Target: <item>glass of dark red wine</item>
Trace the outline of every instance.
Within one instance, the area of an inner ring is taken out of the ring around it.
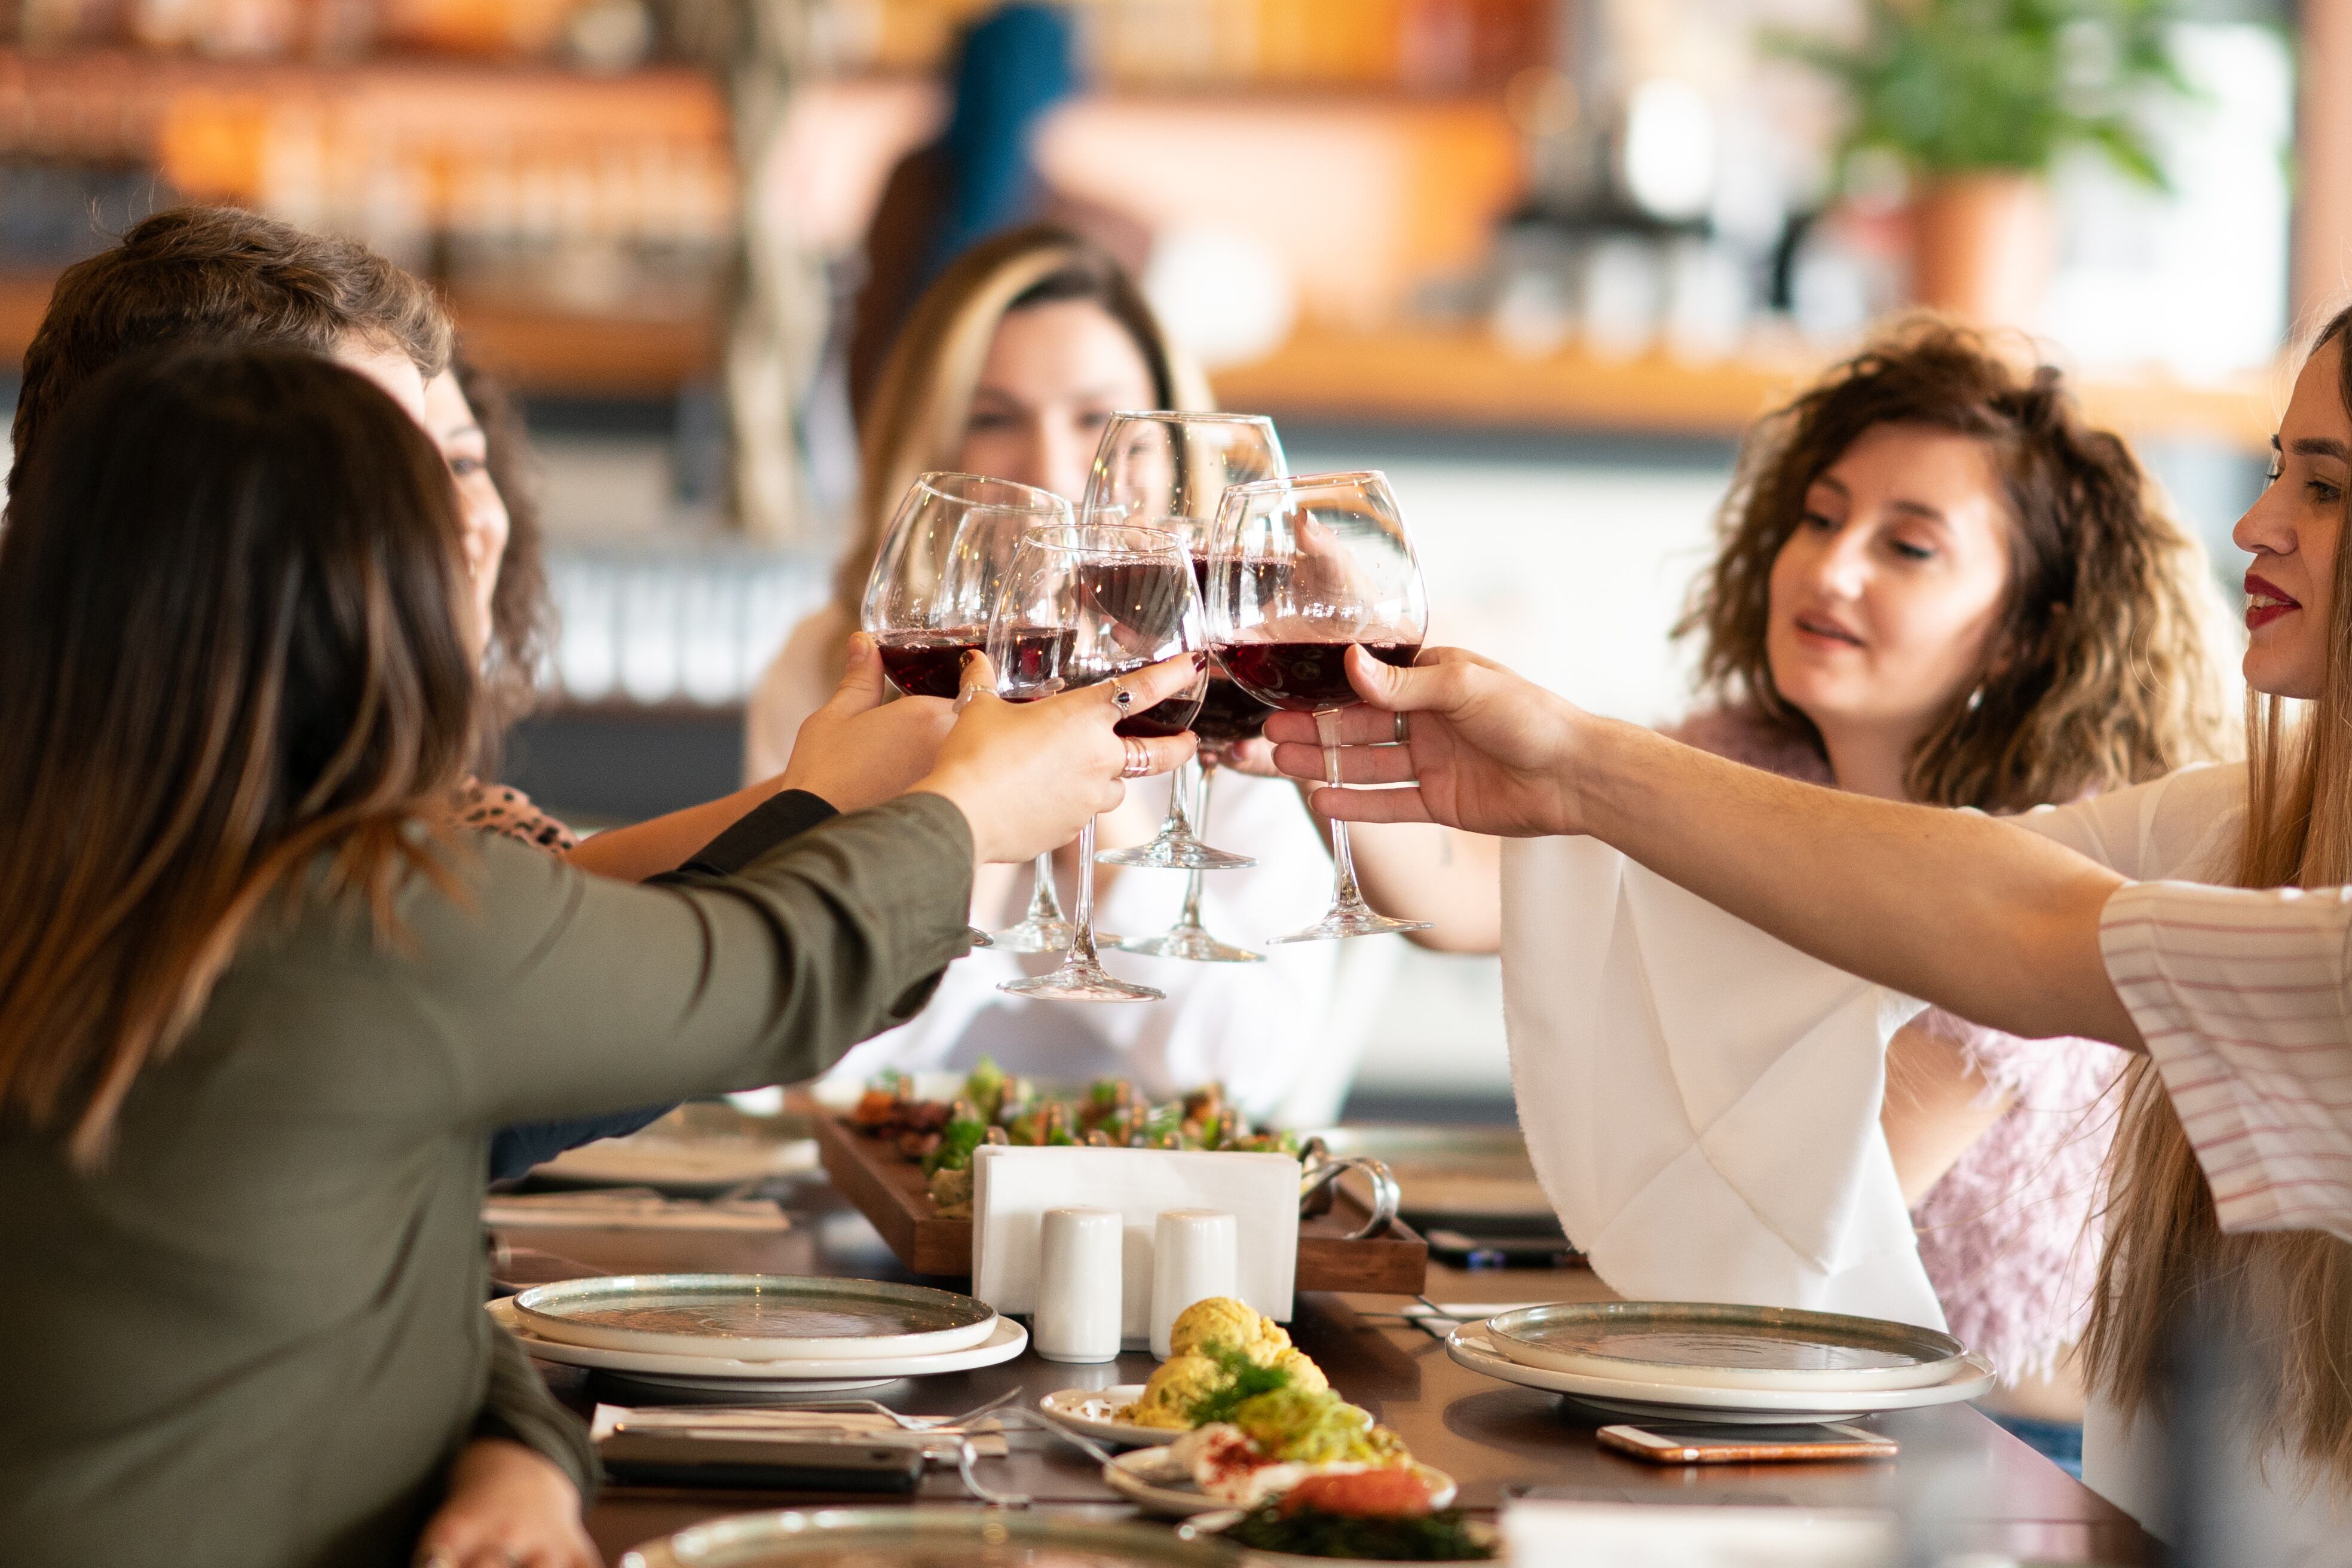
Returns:
[[[1229,489],[1203,553],[1206,621],[1214,656],[1240,690],[1269,708],[1315,713],[1322,740],[1327,782],[1339,785],[1336,715],[1359,700],[1345,673],[1345,654],[1353,646],[1392,666],[1411,665],[1427,634],[1426,594],[1412,540],[1386,476],[1375,471],[1274,478]],[[1271,940],[1279,942],[1335,939],[1425,928],[1381,915],[1366,904],[1355,878],[1345,823],[1330,823],[1336,881],[1332,909],[1313,926]]]
[[[914,480],[893,518],[870,573],[861,608],[861,627],[875,637],[886,674],[902,694],[954,699],[964,657],[985,647],[989,618],[1020,539],[1032,527],[1069,524],[1073,517],[1067,501],[1051,492],[1002,479],[954,472],[926,472]],[[1007,931],[991,934],[973,931],[975,944],[1017,952],[1061,952],[1070,942],[1071,927],[1059,908],[1048,857],[1040,858],[1027,918]]]
[[[1071,689],[1099,684],[1176,655],[1201,652],[1206,645],[1196,583],[1181,542],[1162,531],[1127,525],[1086,524],[1033,530],[1024,536],[1004,576],[986,641],[1002,696],[1012,701],[1034,700]],[[1082,833],[1077,903],[1073,938],[1059,967],[1048,974],[1005,983],[999,988],[1015,995],[1080,1001],[1147,1001],[1166,994],[1112,977],[1099,963],[1093,926],[1095,826],[1090,819]],[[1121,735],[1157,737],[1181,734],[1189,728],[1202,701],[1205,671],[1178,694],[1117,721]]]
[[[1278,437],[1270,419],[1262,416],[1167,410],[1115,414],[1098,445],[1080,509],[1081,520],[1118,521],[1175,533],[1197,557],[1225,492],[1233,485],[1276,477],[1287,472]],[[1101,853],[1102,862],[1127,867],[1201,870],[1241,868],[1255,863],[1246,857],[1212,847],[1197,836],[1206,821],[1205,760],[1180,770],[1172,781],[1169,811],[1156,837],[1146,844]],[[1255,962],[1260,955],[1217,944],[1220,953],[1196,942],[1162,946],[1157,938],[1122,941],[1126,950],[1216,962]]]

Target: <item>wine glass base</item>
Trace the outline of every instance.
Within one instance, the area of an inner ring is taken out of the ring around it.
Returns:
[[[1141,1002],[1165,999],[1165,993],[1151,987],[1119,981],[1098,968],[1067,962],[1050,974],[999,984],[998,990],[1014,995],[1041,999],[1087,1002]]]
[[[1120,951],[1149,956],[1191,962],[1235,963],[1265,962],[1265,955],[1220,941],[1198,925],[1180,925],[1156,936],[1107,940]]]
[[[1257,865],[1254,858],[1213,848],[1195,840],[1162,837],[1145,845],[1097,853],[1096,862],[1127,868],[1193,870],[1218,870],[1246,868]]]
[[[1269,939],[1269,944],[1341,939],[1430,929],[1431,922],[1396,920],[1367,909],[1336,910],[1313,925],[1297,931]]]
[[[1019,954],[1067,952],[1075,941],[1075,927],[1066,921],[1041,921],[1030,919],[1006,930],[990,933],[989,945],[997,951]]]

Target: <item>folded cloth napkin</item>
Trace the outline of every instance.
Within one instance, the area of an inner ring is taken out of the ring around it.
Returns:
[[[1515,1096],[1533,1165],[1566,1230],[1606,1284],[1630,1299],[1735,1302],[1839,1311],[1943,1329],[1879,1121],[1886,1041],[1922,1005],[1819,963],[1658,877],[1593,838],[1575,837],[1510,841],[1503,853],[1504,985]]]

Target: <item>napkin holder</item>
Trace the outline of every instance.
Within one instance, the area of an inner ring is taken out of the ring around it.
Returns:
[[[1266,1316],[1284,1322],[1293,1317],[1301,1164],[1295,1157],[1276,1153],[991,1145],[973,1152],[973,1294],[1003,1314],[1033,1313],[1040,1268],[1042,1215],[1050,1208],[1076,1205],[1114,1210],[1122,1215],[1122,1340],[1138,1348],[1148,1342],[1155,1220],[1161,1211],[1179,1208],[1214,1209],[1235,1215],[1239,1245],[1237,1288],[1242,1300]]]

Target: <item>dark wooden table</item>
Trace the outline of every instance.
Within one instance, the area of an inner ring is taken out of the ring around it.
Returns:
[[[2153,1563],[2153,1545],[2132,1521],[1966,1405],[1882,1416],[1864,1423],[1900,1440],[1905,1452],[1894,1462],[1669,1468],[1652,1466],[1598,1448],[1591,1420],[1554,1396],[1502,1384],[1454,1364],[1434,1338],[1398,1316],[1399,1298],[1306,1294],[1291,1330],[1296,1342],[1327,1371],[1334,1387],[1397,1431],[1417,1457],[1458,1479],[1463,1506],[1486,1511],[1523,1490],[1629,1501],[1771,1504],[1895,1510],[1931,1520],[1939,1543],[2056,1563]],[[500,1232],[520,1253],[517,1268],[524,1278],[565,1278],[567,1258],[609,1271],[743,1270],[909,1279],[873,1229],[818,1180],[785,1198],[793,1228],[776,1235],[538,1228]],[[613,1486],[589,1511],[588,1527],[607,1556],[701,1520],[738,1511],[875,1500]],[[1028,1354],[996,1368],[893,1384],[875,1395],[908,1413],[954,1413],[1016,1386],[1033,1397],[1057,1388],[1143,1381],[1154,1363],[1146,1354],[1125,1354],[1114,1367],[1060,1366]],[[1030,1494],[1043,1506],[1132,1513],[1101,1485],[1096,1465],[1075,1448],[1036,1433],[1015,1433],[1007,1458],[983,1462],[990,1486]],[[1584,1270],[1466,1272],[1433,1268],[1428,1295],[1439,1302],[1605,1299],[1607,1291]],[[584,1412],[597,1401],[629,1402],[573,1369],[548,1366],[551,1385]],[[952,1474],[932,1474],[918,1497],[926,1505],[971,1506]]]

